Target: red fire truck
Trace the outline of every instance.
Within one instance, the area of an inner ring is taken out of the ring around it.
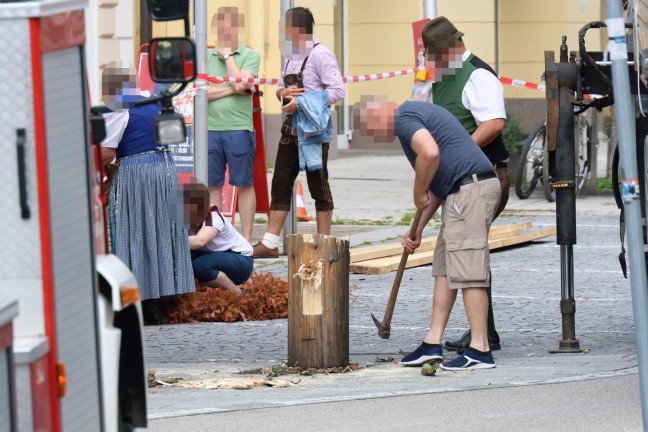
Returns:
[[[43,0],[31,2],[0,3],[0,101],[0,141],[2,145],[0,159],[0,316],[0,431],[117,431],[146,426],[146,378],[143,352],[141,308],[136,280],[128,268],[116,257],[107,253],[98,146],[92,144],[91,135],[100,135],[101,119],[92,127],[84,61],[84,11],[87,2],[80,0]]]

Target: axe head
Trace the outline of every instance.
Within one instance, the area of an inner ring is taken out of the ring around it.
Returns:
[[[388,325],[383,325],[372,313],[371,316],[374,323],[378,329],[378,336],[383,339],[389,339],[390,335],[390,326]]]

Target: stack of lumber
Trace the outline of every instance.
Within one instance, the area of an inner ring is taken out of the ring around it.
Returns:
[[[372,274],[382,274],[397,270],[403,252],[403,248],[400,243],[354,248],[350,249],[350,269],[351,273]],[[488,244],[491,251],[525,243],[556,234],[556,228],[551,228],[527,231],[533,227],[531,221],[508,225],[491,227]],[[408,268],[431,264],[433,257],[433,251],[436,245],[436,238],[427,238],[422,241],[421,245],[414,254],[409,256],[406,267]]]

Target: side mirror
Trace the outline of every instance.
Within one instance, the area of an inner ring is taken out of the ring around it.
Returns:
[[[170,21],[184,19],[188,18],[188,12],[189,0],[148,0],[149,13],[152,19],[156,21]]]
[[[157,38],[152,40],[149,46],[149,56],[151,77],[154,82],[161,83],[187,83],[194,80],[196,75],[195,64],[195,46],[192,40],[187,38],[174,37],[176,38]]]

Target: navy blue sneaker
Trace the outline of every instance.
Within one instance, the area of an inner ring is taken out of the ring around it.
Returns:
[[[450,361],[444,362],[440,365],[441,369],[448,370],[470,370],[492,368],[496,367],[491,351],[484,353],[479,352],[469,347],[468,350],[458,357]]]
[[[443,346],[440,344],[430,344],[423,342],[416,350],[402,358],[400,362],[401,365],[412,366],[417,366],[433,360],[443,360]]]

